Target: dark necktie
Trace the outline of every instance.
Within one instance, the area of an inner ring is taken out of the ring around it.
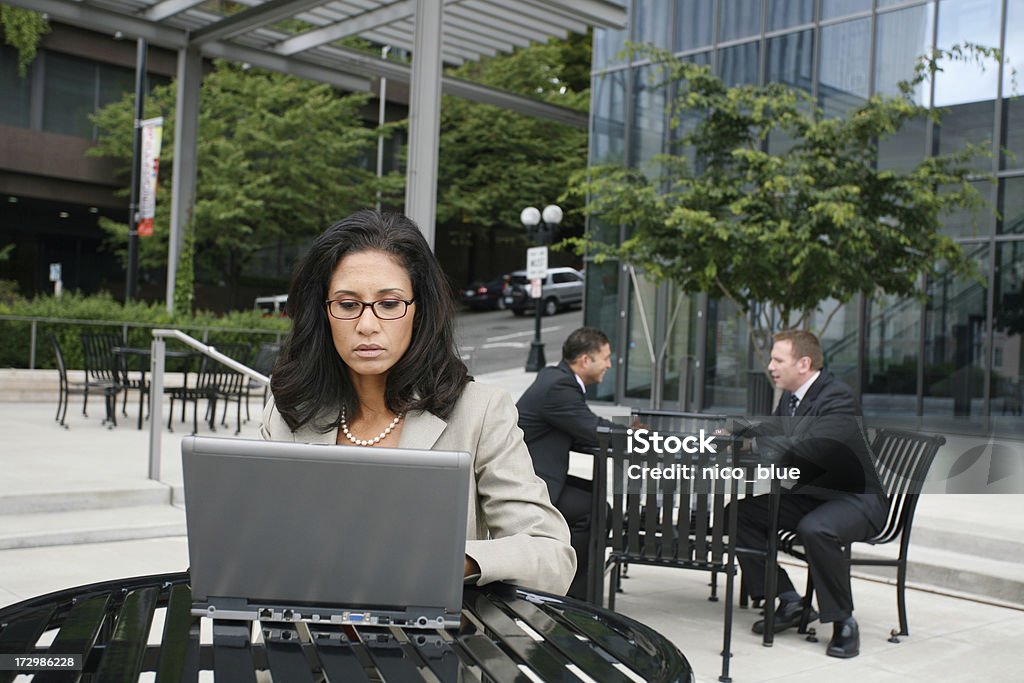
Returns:
[[[796,411],[799,400],[795,394],[791,394],[789,398],[788,407],[788,416],[795,416]]]

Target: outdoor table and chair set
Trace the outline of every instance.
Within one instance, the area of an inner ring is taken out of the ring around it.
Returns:
[[[90,393],[103,398],[105,410],[104,424],[110,428],[117,427],[117,396],[122,393],[121,414],[125,417],[129,390],[138,392],[138,429],[142,428],[151,385],[147,377],[151,358],[151,349],[130,347],[117,335],[106,333],[84,333],[80,336],[85,375],[83,380],[69,380],[64,352],[58,339],[52,333],[48,336],[55,355],[59,378],[58,406],[55,420],[67,428],[65,421],[70,395],[83,396],[82,414],[87,416]],[[250,400],[255,396],[262,403],[264,393],[242,374],[205,355],[192,351],[168,349],[165,354],[168,361],[176,364],[182,375],[182,385],[165,387],[163,392],[171,398],[167,428],[173,430],[172,417],[175,400],[181,401],[181,420],[185,422],[187,403],[193,404],[192,434],[198,430],[198,404],[201,399],[207,400],[205,421],[211,431],[215,431],[218,402],[224,405],[219,424],[227,427],[227,410],[230,403],[236,403],[236,435],[241,431],[243,404],[247,422],[250,418]],[[217,344],[218,351],[264,374],[269,374],[279,351],[279,344],[262,343],[254,354],[252,345],[243,343]]]

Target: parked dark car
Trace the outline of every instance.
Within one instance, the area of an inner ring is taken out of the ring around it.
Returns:
[[[476,281],[462,291],[462,303],[471,308],[478,310],[489,310],[493,309],[504,310],[506,306],[503,296],[503,288],[508,281],[509,275],[502,275],[486,282]]]
[[[583,274],[572,268],[561,267],[548,269],[546,278],[542,284],[542,315],[553,315],[559,311],[574,306],[582,306],[584,286]],[[513,272],[509,278],[509,282],[504,291],[504,302],[506,307],[511,309],[515,315],[522,316],[528,311],[534,311],[534,300],[529,295],[529,281],[525,270]]]

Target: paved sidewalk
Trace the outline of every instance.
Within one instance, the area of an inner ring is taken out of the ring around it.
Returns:
[[[862,655],[852,660],[836,660],[823,655],[830,627],[820,627],[820,643],[810,643],[792,632],[779,635],[773,648],[764,648],[748,628],[757,615],[736,609],[733,636],[732,674],[735,681],[815,681],[844,682],[926,680],[964,681],[1021,679],[1021,659],[1014,643],[1024,629],[1024,611],[922,590],[908,591],[911,636],[898,646],[887,642],[889,629],[896,625],[895,588],[874,577],[854,578],[857,615],[862,627]],[[60,518],[69,526],[106,510],[123,516],[126,510],[141,521],[157,511],[183,517],[173,490],[181,483],[179,443],[190,428],[175,421],[175,434],[163,431],[161,482],[148,480],[148,429],[136,431],[131,396],[128,413],[116,430],[101,427],[98,411],[89,418],[80,416],[80,399],[73,400],[68,418],[70,429],[62,429],[53,421],[54,402],[0,402],[0,521],[24,527]],[[168,537],[0,549],[0,605],[70,586],[119,577],[182,570],[188,563],[185,537],[171,528]],[[633,565],[616,609],[656,628],[676,643],[698,671],[698,681],[716,681],[720,665],[722,603],[707,602],[707,574]],[[1019,496],[928,496],[923,497],[919,515],[962,535],[978,528],[1011,544],[1024,542],[1024,499]],[[516,370],[477,377],[478,381],[499,384],[518,397],[534,376]],[[259,417],[254,414],[241,436],[254,438]],[[625,407],[598,407],[606,415],[629,413]],[[1007,557],[1004,564],[1019,572],[1021,557]],[[797,585],[802,585],[802,568],[791,572]],[[232,435],[233,427],[217,434]]]

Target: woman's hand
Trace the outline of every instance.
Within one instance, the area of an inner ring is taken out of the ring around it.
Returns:
[[[464,557],[464,577],[479,574],[481,570],[479,566],[475,560],[467,555]]]

